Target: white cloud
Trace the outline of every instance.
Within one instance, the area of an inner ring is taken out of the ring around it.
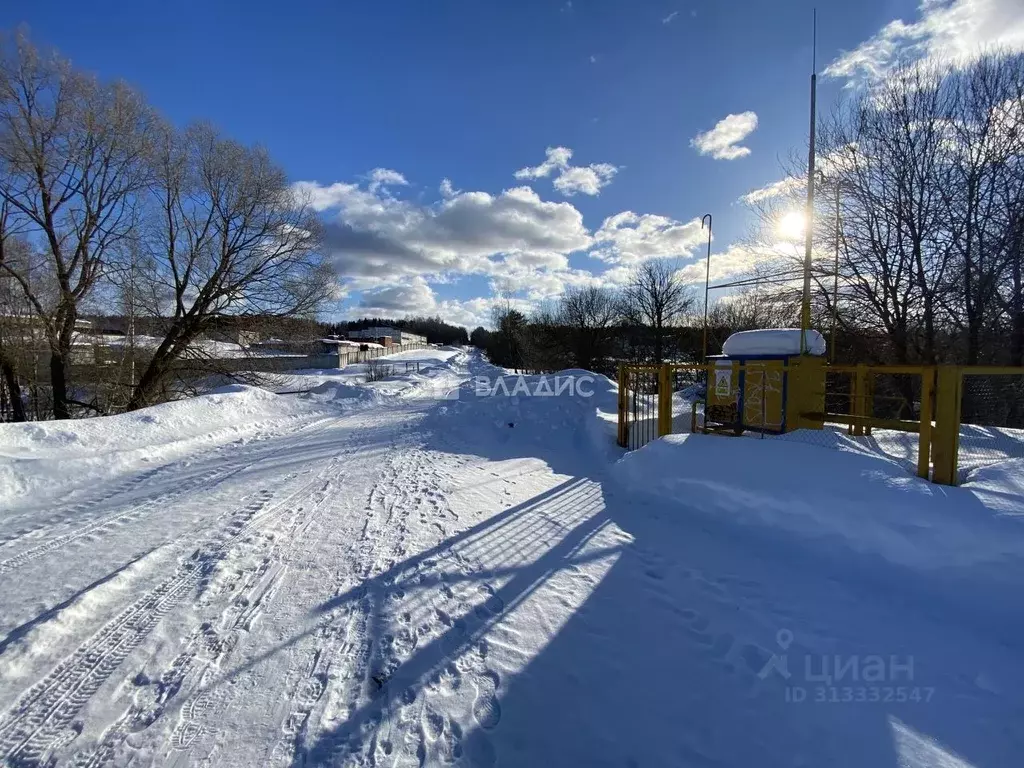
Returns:
[[[589,62],[592,64],[596,64],[599,58],[595,55],[590,55],[589,58]]]
[[[761,246],[732,245],[723,252],[719,253],[712,252],[710,278],[711,284],[751,274],[757,265],[778,260],[779,253],[771,247]],[[678,272],[684,283],[704,285],[707,272],[707,261],[706,257],[687,265]]]
[[[439,303],[434,312],[447,322],[464,327],[471,331],[477,327],[490,328],[492,311],[498,299],[494,297],[479,297],[463,301],[449,300]]]
[[[787,177],[746,193],[739,198],[740,202],[752,205],[768,200],[792,195],[805,188],[805,179],[800,177]]]
[[[460,190],[455,190],[450,179],[443,178],[439,187],[439,191],[443,199],[451,199],[460,193]]]
[[[466,300],[448,300],[438,304],[437,313],[449,322],[461,325],[471,330],[478,326],[492,328],[492,314],[495,308],[509,306],[528,315],[536,306],[535,302],[523,299],[492,296],[490,297],[478,297]]]
[[[699,220],[681,222],[664,216],[624,212],[607,218],[593,234],[584,225],[582,214],[569,202],[544,201],[532,188],[521,186],[496,193],[456,190],[449,179],[442,180],[434,202],[401,199],[390,192],[387,185],[401,186],[399,176],[382,173],[369,173],[362,184],[299,182],[292,189],[324,215],[326,247],[342,276],[341,293],[349,295],[342,309],[347,316],[436,314],[469,327],[488,323],[496,298],[439,299],[434,291],[439,284],[453,283],[467,275],[485,276],[494,295],[509,296],[525,312],[560,295],[569,286],[603,285],[622,286],[636,264],[652,257],[689,257],[694,247],[706,242]],[[612,172],[596,167],[597,181],[588,174],[569,174],[562,183],[564,193],[576,188],[585,193]],[[569,255],[585,250],[597,258],[593,270],[570,267]]]
[[[619,265],[611,268],[601,274],[601,278],[604,284],[609,286],[621,288],[626,285],[632,280],[635,270],[634,266]]]
[[[700,133],[689,142],[702,155],[710,154],[713,158],[730,160],[739,158],[750,154],[750,149],[738,144],[746,138],[757,128],[758,119],[756,114],[752,110],[737,114],[730,114],[716,124],[711,130]]]
[[[352,302],[341,308],[339,316],[352,319],[370,316],[394,318],[398,319],[413,316],[439,316],[446,322],[463,326],[470,330],[478,326],[490,327],[493,308],[506,301],[527,313],[533,308],[534,302],[523,299],[504,299],[497,296],[479,297],[462,300],[447,299],[439,301],[431,287],[421,278],[415,278],[410,284],[392,284],[365,291],[357,302]]]
[[[545,178],[556,172],[567,168],[573,153],[571,149],[564,147],[548,147],[545,152],[546,158],[540,165],[533,167],[525,167],[516,171],[514,175],[516,179],[532,179]]]
[[[695,247],[706,241],[706,231],[702,231],[699,218],[683,223],[664,216],[649,214],[640,215],[631,211],[626,211],[607,218],[593,237],[599,247],[591,253],[594,257],[612,264],[630,266],[652,258],[689,256]]]
[[[423,277],[418,276],[405,283],[388,285],[368,290],[362,293],[358,307],[364,314],[388,316],[396,314],[430,314],[436,307],[434,292]]]
[[[554,180],[554,188],[566,196],[573,196],[578,193],[593,196],[598,195],[601,189],[609,184],[618,170],[615,166],[605,163],[601,163],[583,167],[570,167],[566,169]]]
[[[568,202],[545,202],[529,187],[516,187],[494,195],[484,192],[462,192],[442,184],[443,199],[431,205],[394,198],[384,188],[366,189],[347,183],[321,185],[314,182],[298,182],[292,188],[318,211],[326,212],[325,244],[346,284],[355,289],[373,289],[418,275],[436,282],[450,275],[474,274],[495,275],[525,272],[536,273],[568,269],[568,254],[589,248],[593,242],[579,211]]]
[[[666,25],[671,23],[675,17],[677,17],[680,11],[673,11],[661,20],[661,23]]]
[[[884,76],[899,60],[925,59],[937,62],[968,62],[976,58],[987,48],[996,47],[1012,51],[1024,51],[1024,10],[1020,0],[923,0],[918,8],[919,18],[911,23],[896,19],[851,51],[845,52],[826,68],[825,75],[849,80],[851,83],[874,80]]]
[[[490,285],[495,294],[521,295],[530,301],[540,301],[558,297],[569,287],[598,286],[608,282],[603,275],[597,275],[585,270],[565,268],[558,270],[539,272],[524,270],[512,271],[492,279]]]
[[[403,174],[393,170],[381,168],[377,168],[370,172],[370,180],[369,187],[370,191],[375,193],[379,190],[385,189],[389,186],[407,186],[408,182]]]
[[[309,205],[314,211],[321,212],[338,207],[342,201],[348,199],[351,195],[360,193],[358,185],[339,182],[326,186],[313,182],[300,181],[292,185],[293,192],[299,200]]]
[[[739,198],[739,202],[749,205],[755,205],[770,200],[781,198],[792,198],[806,190],[806,175],[800,174],[789,176],[750,191]],[[851,143],[830,152],[818,154],[816,160],[816,177],[824,176],[826,180],[834,173],[851,170],[859,162],[857,144]]]
[[[601,189],[609,184],[619,169],[615,166],[608,163],[599,163],[586,166],[573,166],[569,164],[574,152],[570,148],[560,147],[547,147],[545,160],[540,165],[517,170],[514,175],[516,179],[539,179],[555,175],[554,188],[567,197],[577,194],[598,195]]]

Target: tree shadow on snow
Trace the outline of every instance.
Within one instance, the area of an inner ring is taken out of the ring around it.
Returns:
[[[420,730],[419,744],[395,743],[394,713],[430,696],[440,680],[462,668],[496,684],[496,699],[474,715],[478,726],[456,736],[449,758],[474,766],[502,765],[879,766],[934,764],[957,754],[978,768],[1013,764],[1021,733],[1010,717],[1022,709],[1019,693],[1011,704],[990,685],[980,686],[978,664],[987,665],[997,679],[1004,660],[1020,661],[982,639],[905,613],[863,583],[850,587],[818,562],[789,557],[791,551],[759,551],[756,536],[738,536],[685,510],[625,494],[578,454],[522,437],[443,433],[436,422],[429,448],[487,459],[539,458],[568,478],[525,502],[500,511],[426,551],[396,563],[317,608],[321,616],[360,604],[368,615],[369,677],[353,695],[353,710],[310,743],[299,742],[294,765],[329,765],[366,750],[392,761],[402,756],[422,765],[437,758],[435,743]],[[387,603],[395,595],[411,598],[402,605],[413,628],[436,612],[445,630],[409,653],[395,653],[395,618]],[[488,655],[489,637],[513,644],[515,627],[558,625],[549,641],[522,650],[528,660],[519,670],[502,669],[495,653]],[[861,665],[874,656],[896,661],[881,681],[850,680],[850,663]],[[462,613],[443,613],[429,600],[437,587],[465,597]],[[822,672],[834,659],[847,665],[845,679],[829,685],[806,674]],[[491,693],[476,690],[474,703]],[[978,661],[979,649],[992,653]]]

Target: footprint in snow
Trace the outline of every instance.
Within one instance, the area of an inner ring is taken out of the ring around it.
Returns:
[[[501,597],[495,594],[491,594],[486,600],[475,608],[476,615],[481,618],[488,618],[500,613],[503,611],[505,604]]]
[[[473,680],[476,690],[472,711],[474,718],[482,728],[489,730],[497,726],[501,717],[501,708],[496,695],[500,680],[500,675],[490,670],[486,670]]]
[[[445,725],[445,719],[443,715],[430,707],[424,708],[421,725],[421,730],[426,741],[429,743],[436,741],[443,733]]]

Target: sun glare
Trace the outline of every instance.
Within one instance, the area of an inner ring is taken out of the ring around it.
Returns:
[[[776,225],[779,236],[788,241],[795,241],[803,239],[805,232],[805,226],[806,218],[804,212],[799,210],[791,210],[780,217]]]

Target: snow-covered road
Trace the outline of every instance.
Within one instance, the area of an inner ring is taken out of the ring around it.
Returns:
[[[900,590],[763,541],[729,525],[629,492],[608,477],[612,455],[595,444],[592,425],[573,426],[591,406],[535,397],[511,406],[470,396],[467,379],[496,372],[478,358],[457,354],[404,388],[346,409],[315,395],[307,405],[146,469],[136,465],[90,487],[70,484],[64,498],[41,506],[26,495],[0,516],[0,756],[8,764],[237,766],[372,765],[860,766],[1016,766],[1024,753],[1024,666],[1019,645],[958,613],[923,609]],[[463,383],[459,402],[438,396]]]

